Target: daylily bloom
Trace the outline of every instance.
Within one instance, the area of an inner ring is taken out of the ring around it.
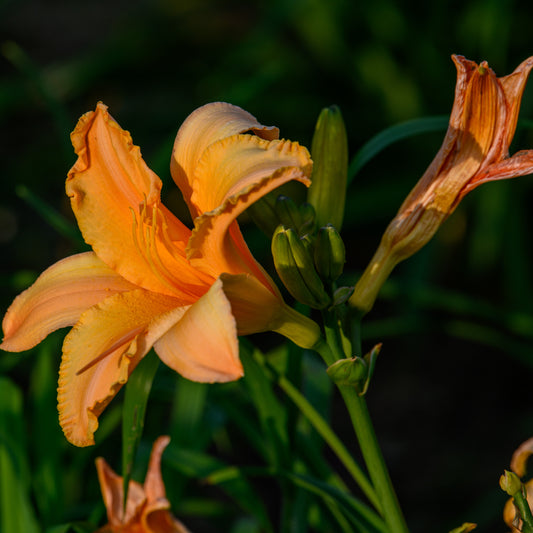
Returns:
[[[157,439],[153,446],[144,485],[138,483],[132,480],[129,481],[126,506],[124,504],[123,478],[115,473],[103,458],[97,458],[96,465],[101,489],[107,513],[108,524],[99,529],[96,533],[189,533],[188,529],[169,512],[170,504],[167,499],[160,466],[162,453],[171,440],[168,436],[162,436]]]
[[[530,438],[519,446],[513,454],[511,461],[511,470],[521,478],[526,474],[526,465],[529,458],[533,453],[533,438]],[[503,515],[504,521],[511,529],[511,533],[520,533],[522,530],[522,521],[511,497],[505,504]],[[524,484],[529,507],[532,508],[533,502],[533,478]]]
[[[58,401],[60,423],[68,440],[79,447],[93,444],[98,417],[152,346],[163,362],[191,381],[222,382],[238,379],[243,371],[238,355],[237,335],[272,330],[286,335],[300,345],[310,347],[319,339],[318,325],[287,307],[273,281],[251,255],[235,218],[258,198],[291,179],[308,185],[312,165],[308,151],[296,143],[278,139],[278,129],[261,125],[247,112],[231,104],[213,103],[199,108],[188,117],[178,132],[172,153],[171,174],[186,200],[194,220],[194,229],[189,229],[160,202],[161,181],[146,165],[131,138],[109,115],[106,107],[100,102],[95,111],[82,116],[71,136],[78,159],[68,174],[66,190],[85,241],[92,246],[93,251],[68,257],[48,268],[30,288],[16,298],[3,320],[4,340],[0,348],[9,351],[24,351],[36,345],[54,329],[75,325],[65,338],[59,376]]]
[[[529,73],[533,66],[533,56],[520,64],[512,74],[498,79],[485,61],[479,65],[460,56],[452,56],[457,69],[457,79],[454,103],[445,139],[437,155],[420,180],[402,204],[397,214],[384,233],[379,248],[358,283],[349,303],[364,313],[370,310],[382,285],[397,264],[415,253],[430,240],[444,221],[455,209],[463,197],[477,186],[490,181],[521,176],[533,173],[533,150],[521,151],[509,158],[509,147],[515,132],[521,99]]]

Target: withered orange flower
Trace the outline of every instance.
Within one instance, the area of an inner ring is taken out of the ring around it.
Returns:
[[[379,248],[358,283],[349,303],[363,312],[370,310],[383,283],[397,264],[422,248],[433,236],[443,222],[455,209],[463,197],[476,187],[489,181],[533,174],[533,150],[521,151],[509,158],[509,147],[515,132],[521,100],[527,78],[533,66],[533,56],[520,64],[512,74],[498,79],[485,61],[479,65],[460,56],[452,56],[457,69],[457,79],[454,103],[445,139],[437,155],[415,187],[407,197],[384,233]]]
[[[521,444],[513,454],[511,461],[511,470],[521,478],[526,474],[526,465],[530,457],[533,453],[533,438],[531,438]],[[511,528],[511,533],[520,533],[522,530],[522,521],[511,497],[505,504],[503,515],[504,522]],[[529,505],[533,510],[533,479],[531,479],[524,484],[526,491],[526,495]]]
[[[166,497],[165,489],[161,473],[161,456],[171,439],[167,436],[162,436],[157,439],[153,446],[145,481],[143,485],[131,480],[128,486],[127,502],[124,509],[123,478],[115,473],[103,458],[97,458],[96,465],[101,489],[107,513],[108,523],[95,533],[189,533],[188,529],[169,512],[170,504]]]
[[[238,353],[237,335],[272,330],[286,335],[300,345],[310,347],[319,337],[318,325],[287,307],[270,277],[252,257],[235,219],[255,200],[292,179],[308,185],[312,165],[308,151],[296,143],[278,139],[278,128],[261,126],[248,112],[227,103],[212,103],[199,108],[188,117],[178,132],[172,154],[171,172],[188,205],[195,223],[191,231],[160,202],[161,181],[144,163],[139,148],[133,145],[130,135],[111,118],[105,105],[99,103],[95,111],[82,115],[71,137],[78,159],[68,175],[66,189],[84,239],[94,250],[63,259],[46,270],[31,287],[16,298],[3,320],[4,340],[0,348],[9,351],[24,351],[36,345],[55,329],[75,325],[65,338],[59,376],[58,401],[60,423],[68,440],[79,447],[92,444],[99,416],[152,346],[163,362],[190,380],[206,382],[223,382],[238,379],[243,372]]]

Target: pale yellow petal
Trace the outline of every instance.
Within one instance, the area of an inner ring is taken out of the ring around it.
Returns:
[[[222,102],[216,102],[207,104],[199,108],[189,115],[180,128],[175,140],[171,161],[171,173],[175,182],[180,189],[194,219],[198,214],[195,207],[190,203],[195,169],[205,149],[211,144],[221,139],[240,133],[251,131],[260,137],[269,140],[277,139],[280,131],[274,127],[267,127],[262,125],[248,112],[236,106]]]
[[[26,350],[36,345],[54,330],[75,324],[83,312],[114,293],[133,290],[135,286],[113,271],[92,252],[88,252],[69,257],[56,263],[43,272],[32,286],[18,296],[7,311],[3,321],[4,340],[0,348],[9,351],[19,351]]]
[[[201,382],[225,382],[234,380],[242,377],[243,372],[239,357],[236,323],[231,311],[230,304],[224,293],[221,280],[217,280],[206,294],[188,309],[181,320],[164,335],[154,343],[154,349],[164,363],[188,379]]]
[[[203,214],[195,219],[195,226],[187,247],[187,251],[193,265],[215,277],[223,272],[232,273],[250,272],[259,276],[252,257],[235,227],[233,238],[228,233],[230,227],[237,217],[251,204],[272,190],[289,181],[296,180],[308,185],[312,164],[308,151],[296,143],[288,141],[266,141],[249,135],[236,135],[211,145],[198,165],[194,185],[193,201]]]
[[[98,417],[125,382],[137,364],[148,351],[157,337],[165,331],[163,321],[168,328],[184,314],[183,303],[174,298],[138,289],[133,291],[115,294],[82,314],[78,322],[67,336],[63,346],[63,356],[59,372],[58,405],[61,426],[68,440],[78,446],[87,446],[94,442],[93,435],[98,426]]]

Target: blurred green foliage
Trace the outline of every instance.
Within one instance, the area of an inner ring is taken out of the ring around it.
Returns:
[[[283,136],[309,145],[319,110],[334,103],[343,111],[352,155],[375,134],[402,121],[449,114],[453,100],[455,71],[449,55],[456,52],[478,61],[486,59],[499,75],[507,74],[533,52],[531,33],[533,8],[525,2],[507,0],[435,1],[421,5],[413,1],[281,0],[242,2],[236,0],[70,1],[6,0],[0,4],[0,113],[1,129],[0,264],[1,310],[47,266],[85,246],[72,233],[73,219],[64,190],[64,178],[74,159],[68,136],[78,117],[101,100],[142,149],[146,161],[163,180],[165,202],[183,217],[184,208],[169,177],[169,156],[179,123],[197,106],[222,99],[246,108],[264,123],[279,125]],[[412,531],[445,531],[464,521],[476,521],[488,531],[501,531],[502,497],[497,480],[516,446],[533,433],[533,418],[530,399],[533,358],[532,177],[483,186],[467,198],[426,249],[397,269],[363,331],[367,342],[386,342],[369,395],[370,409]],[[289,420],[280,420],[275,409],[277,392],[262,384],[268,403],[252,405],[247,388],[253,381],[210,387],[188,383],[161,365],[155,380],[139,454],[142,471],[151,443],[164,427],[174,438],[163,466],[174,511],[195,531],[269,531],[267,512],[278,504],[277,486],[261,477],[260,490],[247,498],[247,476],[203,483],[197,480],[231,464],[287,466],[284,442],[308,434],[307,462],[301,466],[301,474],[323,480],[329,466],[319,462],[320,440],[302,421],[296,436],[285,433],[298,414],[288,409]],[[95,449],[78,450],[67,444],[58,428],[55,395],[62,331],[26,354],[0,356],[0,474],[2,530],[11,533],[6,508],[28,509],[21,532],[75,522],[102,523],[103,515],[93,462],[100,453],[118,470],[120,443],[120,399],[114,401],[102,418]],[[348,253],[346,281],[353,280],[370,258],[386,224],[441,145],[442,133],[432,132],[400,140],[367,162],[350,185],[343,231]],[[351,433],[339,425],[346,415],[326,384],[325,375],[312,357],[305,360],[305,388],[347,443],[353,442]],[[299,485],[289,476],[283,486],[284,493],[302,504],[322,487],[301,476]],[[252,246],[264,264],[269,266],[268,246],[256,230],[245,225]],[[533,147],[533,131],[524,120],[517,133],[512,149]],[[318,532],[335,522],[336,508],[325,518],[313,503],[310,521]],[[533,88],[526,88],[520,118],[533,120]],[[262,335],[251,341],[270,347],[277,339]]]

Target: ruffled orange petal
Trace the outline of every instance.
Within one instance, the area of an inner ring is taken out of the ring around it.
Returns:
[[[154,344],[154,349],[163,362],[188,379],[200,382],[225,382],[235,380],[243,376],[243,370],[239,358],[236,324],[231,311],[231,306],[223,291],[221,280],[217,280],[205,295],[189,308],[181,320]]]
[[[244,135],[235,135],[212,144],[205,152],[196,170],[192,200],[202,214],[194,220],[195,226],[187,247],[187,252],[192,264],[215,277],[223,272],[238,273],[251,270],[257,276],[255,263],[241,238],[237,244],[228,236],[228,230],[232,222],[251,204],[272,190],[289,181],[296,180],[309,186],[312,164],[308,151],[297,143],[286,141],[266,141],[254,136]]]
[[[180,300],[139,289],[129,292],[119,293],[104,300],[81,315],[80,319],[65,339],[59,375],[58,402],[60,424],[68,440],[78,446],[86,446],[94,443],[93,435],[98,426],[97,418],[126,381],[134,368],[151,347],[153,343],[180,319],[187,309]]]
[[[129,483],[125,514],[123,506],[124,497],[123,488],[123,478],[115,473],[103,458],[96,458],[96,464],[97,472],[103,499],[106,507],[108,521],[110,526],[116,528],[131,521],[140,516],[141,511],[146,502],[146,497],[142,486],[138,483],[132,480]]]
[[[171,161],[171,174],[189,207],[192,217],[195,218],[199,213],[191,201],[195,168],[205,149],[211,144],[221,139],[237,134],[252,130],[258,136],[268,140],[278,139],[279,131],[276,127],[267,127],[260,124],[253,115],[238,107],[227,103],[216,102],[207,104],[197,109],[184,121],[177,134],[173,149]]]
[[[0,348],[7,351],[20,351],[29,349],[44,339],[48,334],[57,329],[75,324],[83,312],[114,293],[133,290],[135,286],[117,274],[104,263],[91,251],[69,257],[56,263],[43,272],[32,286],[18,296],[7,311],[3,321],[4,340]]]
[[[66,189],[80,228],[86,241],[103,261],[127,280],[145,289],[180,297],[198,293],[196,286],[209,285],[212,280],[207,279],[191,268],[184,256],[184,245],[191,232],[160,203],[161,181],[146,165],[137,146],[133,145],[129,133],[123,130],[110,116],[105,105],[99,103],[95,112],[86,113],[79,121],[71,137],[78,159],[68,175]]]

